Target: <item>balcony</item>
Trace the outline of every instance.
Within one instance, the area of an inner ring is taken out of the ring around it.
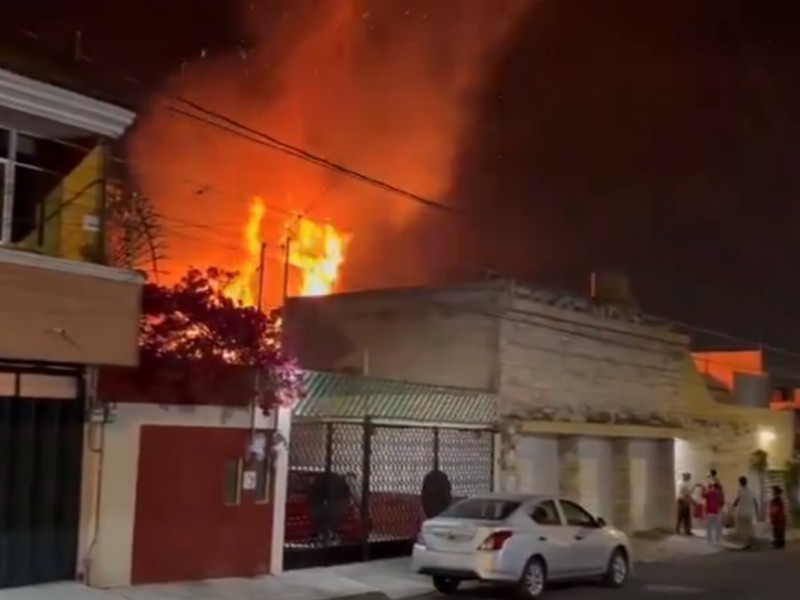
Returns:
[[[98,260],[102,255],[101,215],[103,210],[108,152],[106,141],[120,136],[136,116],[125,109],[0,69],[0,245],[46,255],[79,260]]]
[[[136,343],[142,278],[132,271],[96,264],[102,260],[104,239],[102,220],[106,183],[107,141],[120,136],[134,119],[135,114],[110,104],[0,69],[0,285],[4,291],[0,298],[0,360],[46,361],[83,364],[134,365],[137,359]]]

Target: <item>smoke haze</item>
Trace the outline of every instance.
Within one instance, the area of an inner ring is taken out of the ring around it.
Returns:
[[[459,145],[474,119],[474,106],[493,63],[493,57],[521,13],[531,4],[528,0],[335,0],[295,0],[244,5],[241,18],[245,41],[240,51],[226,56],[200,58],[186,65],[167,82],[167,90],[313,153],[431,199],[441,200],[449,190]],[[288,216],[281,211],[303,212],[354,234],[345,266],[345,287],[358,288],[419,283],[437,277],[431,256],[437,249],[415,243],[412,226],[425,218],[442,231],[442,244],[454,224],[421,205],[168,111],[163,102],[155,100],[141,120],[129,147],[138,183],[163,214],[169,255],[165,269],[176,276],[189,265],[215,264],[234,269],[243,256],[237,252],[250,198],[259,193],[269,206],[264,232],[270,246],[267,280],[280,280],[278,239]]]

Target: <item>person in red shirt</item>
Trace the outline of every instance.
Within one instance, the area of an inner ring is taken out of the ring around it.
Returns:
[[[772,528],[773,538],[773,548],[785,548],[786,512],[781,489],[779,486],[772,486],[773,497],[770,503],[770,520]]]
[[[709,542],[717,544],[722,542],[723,525],[722,522],[722,508],[724,500],[721,486],[717,483],[712,483],[703,490],[703,497],[705,502],[706,524],[706,537]]]

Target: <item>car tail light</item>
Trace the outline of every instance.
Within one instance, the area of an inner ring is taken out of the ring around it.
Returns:
[[[511,531],[499,531],[492,534],[479,546],[479,550],[498,551],[502,549],[507,540],[511,538],[513,534]]]

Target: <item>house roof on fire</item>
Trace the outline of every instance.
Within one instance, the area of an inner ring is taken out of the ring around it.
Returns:
[[[488,425],[495,421],[495,395],[489,391],[381,379],[347,374],[306,371],[306,395],[294,409],[294,417],[321,418],[362,418],[369,416],[378,419],[432,423]]]

